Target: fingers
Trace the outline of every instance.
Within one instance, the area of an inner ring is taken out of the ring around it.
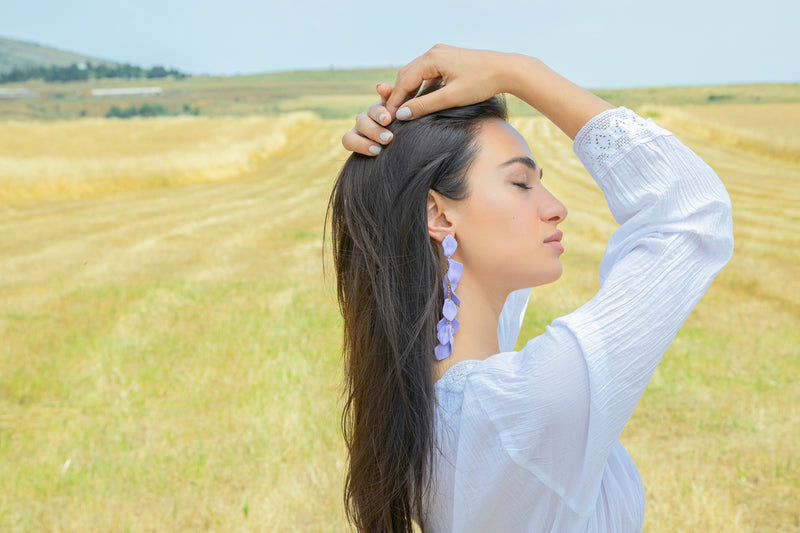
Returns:
[[[343,135],[342,142],[345,149],[368,156],[374,156],[380,154],[381,148],[379,145],[367,138],[362,136],[354,128]]]
[[[473,102],[464,102],[462,97],[457,97],[458,93],[458,84],[454,82],[445,86],[440,89],[428,94],[411,99],[404,103],[400,109],[395,113],[398,120],[408,120],[421,117],[434,112],[459,105],[466,105]]]
[[[436,45],[428,51],[415,59],[399,71],[394,89],[384,105],[397,119],[406,120],[417,118],[442,109],[472,104],[486,99],[503,90],[514,70],[509,68],[511,55],[483,50],[471,50],[442,45]],[[443,88],[413,99],[420,87],[430,88],[433,84],[443,84]]]
[[[386,107],[379,102],[376,102],[369,107],[367,111],[367,115],[376,125],[381,125],[385,126],[392,122],[392,118]],[[379,127],[380,132],[387,132],[389,131]],[[370,136],[365,130],[363,134]],[[371,137],[377,141],[378,137]],[[358,121],[360,116],[356,120]]]
[[[425,80],[433,80],[439,78],[445,79],[444,74],[438,70],[437,66],[429,57],[430,51],[428,53],[417,58],[407,65],[400,69],[394,88],[386,103],[386,107],[395,117],[397,111],[404,102],[414,97]]]
[[[399,71],[395,86],[386,104],[387,109],[397,118],[401,120],[407,120],[420,117],[433,112],[449,107],[449,97],[450,87],[448,86],[421,97],[413,98],[420,90],[424,91],[432,87],[450,83],[452,62],[449,58],[457,49],[443,45],[436,45],[427,52],[414,60]]]
[[[368,112],[362,112],[357,116],[355,127],[344,135],[342,141],[343,146],[347,149],[365,155],[376,155],[380,153],[382,144],[388,144],[392,138],[392,133],[380,125],[379,122],[388,124],[391,120],[385,108],[380,103],[376,103],[369,107]]]
[[[391,85],[380,83],[376,85],[376,91],[382,100],[371,105],[366,112],[360,113],[356,118],[356,124],[354,128],[346,133],[342,139],[343,146],[348,150],[368,156],[374,156],[380,153],[381,146],[390,143],[393,136],[391,132],[383,127],[391,123],[393,118],[384,105],[393,89]]]
[[[390,109],[387,102],[395,88],[391,85],[383,83],[378,83],[375,89],[381,97],[381,106],[374,105],[368,110],[368,114],[378,123],[385,126],[395,119],[396,106]],[[407,97],[404,101],[413,97],[419,92],[415,88]],[[440,77],[436,83],[441,83]]]
[[[362,112],[357,116],[355,129],[357,133],[366,138],[380,144],[388,144],[392,138],[392,133],[381,126],[381,123],[388,124],[390,120],[388,113],[380,104],[373,104],[369,109],[367,113]]]
[[[378,83],[376,86],[376,90],[378,94],[381,98],[381,102],[384,106],[391,93],[393,89],[393,86],[383,83]]]

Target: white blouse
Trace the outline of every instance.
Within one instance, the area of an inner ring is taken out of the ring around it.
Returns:
[[[613,216],[621,225],[610,240],[600,267],[601,290],[587,303],[569,315],[556,319],[541,335],[529,341],[521,351],[513,351],[531,289],[513,292],[508,298],[498,325],[501,352],[481,361],[462,361],[452,366],[436,384],[436,456],[426,529],[433,532],[642,531],[644,515],[644,490],[636,467],[618,439],[663,353],[716,274],[731,257],[733,245],[731,207],[727,192],[711,168],[666,130],[622,107],[603,112],[586,123],[574,140],[574,151],[603,191]]]

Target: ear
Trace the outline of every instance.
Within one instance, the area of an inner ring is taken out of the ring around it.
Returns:
[[[455,228],[453,224],[448,218],[445,211],[449,200],[439,193],[433,190],[429,190],[427,205],[428,224],[429,236],[437,241],[441,243],[448,234],[453,235]]]

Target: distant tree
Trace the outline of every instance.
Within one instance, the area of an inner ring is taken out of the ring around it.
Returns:
[[[79,66],[74,63],[66,67],[54,66],[36,66],[23,68],[15,67],[9,72],[0,74],[0,84],[22,82],[32,79],[41,79],[47,82],[61,82],[93,79],[112,78],[137,79],[145,77],[150,78],[162,78],[170,75],[177,79],[182,79],[188,76],[174,69],[168,70],[162,66],[157,66],[152,69],[146,70],[138,66],[127,64],[108,66],[103,64],[97,65],[88,62]]]
[[[108,113],[104,116],[107,118],[121,118],[125,119],[138,116],[145,117],[156,117],[170,114],[166,107],[160,104],[155,104],[145,103],[138,107],[134,106],[124,109],[122,109],[117,106],[112,106]]]
[[[127,118],[122,115],[122,110],[117,106],[112,106],[105,116],[107,118]]]
[[[163,78],[169,75],[168,71],[162,66],[155,66],[146,72],[146,78]]]
[[[138,111],[138,115],[144,117],[152,117],[164,115],[168,113],[166,109],[163,105],[157,104],[151,104],[145,103],[140,107]]]
[[[113,66],[103,65],[96,65],[88,62],[80,65],[74,63],[66,67],[50,66],[36,66],[23,68],[15,67],[10,71],[0,75],[0,84],[7,83],[16,83],[36,79],[51,82],[58,82],[108,78],[122,78],[126,79],[145,78],[164,78],[171,75],[176,79],[183,79],[188,75],[173,69],[167,69],[159,65],[147,70],[135,65],[125,64]]]

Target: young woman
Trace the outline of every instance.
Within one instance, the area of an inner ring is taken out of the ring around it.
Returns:
[[[519,55],[437,46],[401,70],[394,86],[378,86],[385,103],[373,105],[342,141],[353,152],[336,181],[330,204],[339,300],[343,315],[347,381],[343,422],[350,457],[345,497],[348,516],[360,531],[411,531],[416,520],[424,531],[641,531],[644,513],[644,491],[636,468],[618,439],[659,360],[685,319],[732,253],[731,201],[715,173],[669,132],[623,108],[616,108],[560,77],[536,59]],[[557,320],[518,351],[513,351],[530,289],[560,277],[561,229],[567,211],[542,185],[542,169],[522,137],[505,120],[505,108],[494,94],[512,93],[543,113],[574,141],[574,151],[601,188],[620,227],[612,236],[600,267],[601,289],[586,305]],[[441,88],[413,98],[423,81]]]

